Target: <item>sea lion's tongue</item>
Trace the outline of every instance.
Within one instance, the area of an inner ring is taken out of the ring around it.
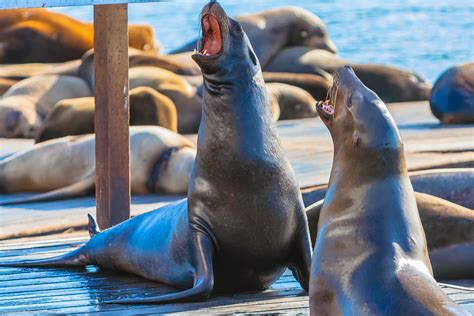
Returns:
[[[219,23],[216,17],[211,14],[208,14],[203,17],[202,21],[203,33],[202,45],[200,53],[206,56],[211,56],[217,54],[221,51],[222,47],[222,39],[220,27]]]

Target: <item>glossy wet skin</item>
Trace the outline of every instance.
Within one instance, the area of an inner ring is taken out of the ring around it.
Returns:
[[[22,263],[24,265],[84,265],[88,263],[130,272],[183,289],[179,292],[153,297],[120,300],[114,303],[157,303],[205,300],[212,291],[228,292],[262,290],[268,287],[289,267],[304,289],[308,289],[312,253],[306,217],[300,191],[290,164],[284,156],[269,107],[266,90],[258,63],[252,59],[252,48],[240,25],[226,16],[219,4],[212,2],[204,7],[202,15],[204,40],[200,52],[207,50],[209,54],[196,53],[193,57],[204,71],[203,113],[198,138],[197,153],[188,190],[188,198],[177,203],[143,214],[96,235],[79,250],[59,258]]]
[[[461,311],[442,291],[433,278],[427,250],[426,239],[421,223],[412,186],[408,177],[401,139],[395,124],[382,101],[359,81],[350,67],[343,67],[336,72],[334,86],[331,90],[330,98],[335,107],[333,115],[318,105],[321,118],[330,131],[334,144],[334,156],[329,185],[319,219],[318,233],[312,265],[310,288],[310,307],[313,314],[382,314],[388,310],[398,315],[419,314],[450,315],[453,310]]]

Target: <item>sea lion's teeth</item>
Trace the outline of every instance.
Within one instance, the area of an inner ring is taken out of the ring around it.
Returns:
[[[204,50],[202,54],[205,55],[207,55],[207,50]]]

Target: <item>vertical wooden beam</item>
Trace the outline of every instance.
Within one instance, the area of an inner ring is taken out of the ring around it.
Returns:
[[[130,218],[130,194],[129,129],[128,60],[128,5],[123,3],[118,5],[94,5],[94,27],[95,37],[94,41],[95,49],[94,59],[95,67],[95,103],[96,163],[96,197],[98,225],[102,228],[108,228]]]

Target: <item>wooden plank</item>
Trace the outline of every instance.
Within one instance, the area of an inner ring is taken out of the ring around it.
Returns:
[[[205,314],[254,313],[297,313],[308,314],[308,296],[303,294],[299,285],[288,270],[284,274],[270,289],[261,293],[239,293],[229,296],[213,296],[207,301],[195,303],[159,305],[140,305],[126,306],[107,304],[105,302],[122,297],[145,297],[175,290],[168,286],[132,275],[104,270],[93,266],[89,266],[84,269],[52,269],[30,268],[0,268],[0,313],[12,313],[16,312],[31,313],[100,313],[115,315],[162,313],[173,313],[177,312],[186,313],[193,311]],[[474,286],[474,280],[464,280],[452,285],[441,284],[442,289],[453,299],[469,311],[474,312],[474,288],[470,290],[459,286]],[[29,252],[32,256],[40,246],[39,251],[50,250],[56,250],[58,246],[58,240],[26,243],[21,248],[18,244],[10,243],[12,252],[15,247],[19,247],[19,258],[25,258],[24,253]],[[63,252],[70,250],[70,242],[65,241]],[[11,272],[15,270],[22,270],[21,279],[17,280],[19,275]],[[48,254],[42,253],[38,257],[44,257]]]
[[[128,4],[102,5],[94,6],[95,88],[96,170],[96,184],[97,218],[100,227],[107,228],[117,224],[129,218],[130,214],[130,186],[129,133],[128,54]]]
[[[2,0],[0,3],[0,9],[32,8],[56,7],[73,6],[98,5],[115,4],[136,3],[159,2],[163,2],[164,0]],[[171,0],[165,0],[167,1],[173,1]]]

